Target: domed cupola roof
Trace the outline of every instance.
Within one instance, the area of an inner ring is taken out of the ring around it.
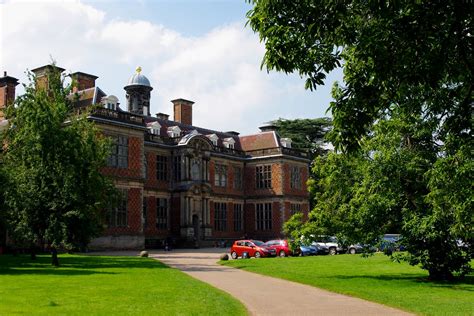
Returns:
[[[130,77],[126,86],[124,87],[126,88],[130,86],[144,86],[149,87],[152,89],[149,79],[145,76],[141,74],[142,69],[140,68],[142,67],[137,67],[136,69],[136,73]]]

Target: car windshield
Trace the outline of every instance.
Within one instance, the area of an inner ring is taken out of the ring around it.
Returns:
[[[257,240],[252,240],[253,243],[257,246],[261,246],[265,243],[264,242]]]

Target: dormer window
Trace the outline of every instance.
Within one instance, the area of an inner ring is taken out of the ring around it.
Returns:
[[[223,143],[225,147],[230,149],[234,149],[235,141],[232,137],[228,137],[230,138],[225,138],[223,142]]]
[[[160,135],[161,125],[157,122],[147,123],[147,127],[150,133],[154,135]]]
[[[197,135],[200,133],[195,129],[193,130],[188,134],[193,135]]]
[[[171,126],[169,127],[167,132],[169,137],[174,138],[180,137],[181,133],[181,129],[177,126]]]
[[[215,147],[216,146],[218,145],[218,139],[219,139],[217,135],[215,134],[209,134],[211,135],[207,135],[207,136]]]
[[[110,96],[106,96],[101,99],[101,103],[103,104],[104,108],[111,110],[117,110],[119,102],[118,103],[118,98],[113,95],[108,95]]]
[[[282,138],[281,137],[280,142],[282,146],[287,148],[291,148],[292,141],[291,138]]]

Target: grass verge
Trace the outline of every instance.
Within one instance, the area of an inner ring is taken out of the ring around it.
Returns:
[[[392,262],[388,257],[381,254],[377,254],[368,258],[364,258],[358,255],[348,255],[282,258],[254,260],[243,259],[226,261],[221,261],[222,264],[249,271],[279,278],[285,279],[376,302],[418,314],[431,315],[474,315],[474,274],[467,276],[463,281],[449,282],[431,282],[427,280],[428,274],[419,268],[403,263]],[[325,303],[330,304],[332,302],[317,302],[317,304]]]
[[[50,266],[50,256],[39,256],[35,262],[27,256],[12,257],[4,254],[0,259],[0,315],[22,314],[33,315],[166,315],[247,315],[245,307],[231,296],[204,283],[196,280],[175,269],[171,269],[157,261],[150,258],[60,255],[61,266],[57,268]]]

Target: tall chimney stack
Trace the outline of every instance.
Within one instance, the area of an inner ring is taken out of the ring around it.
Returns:
[[[53,74],[58,75],[59,75],[66,69],[59,67],[50,64],[48,65],[43,66],[30,70],[35,74],[36,78],[36,88],[39,89],[49,89],[49,76]]]
[[[175,121],[188,125],[192,125],[192,106],[195,102],[179,98],[181,99],[177,99],[170,101],[173,103],[174,107],[174,121]]]
[[[4,111],[6,107],[14,102],[15,98],[15,87],[19,84],[17,79],[13,77],[7,75],[7,71],[4,71],[3,77],[0,77],[0,121],[4,120],[5,116]]]
[[[73,81],[73,89],[72,91],[73,93],[95,87],[95,81],[98,77],[93,75],[81,72],[75,72],[70,75],[70,76]]]

